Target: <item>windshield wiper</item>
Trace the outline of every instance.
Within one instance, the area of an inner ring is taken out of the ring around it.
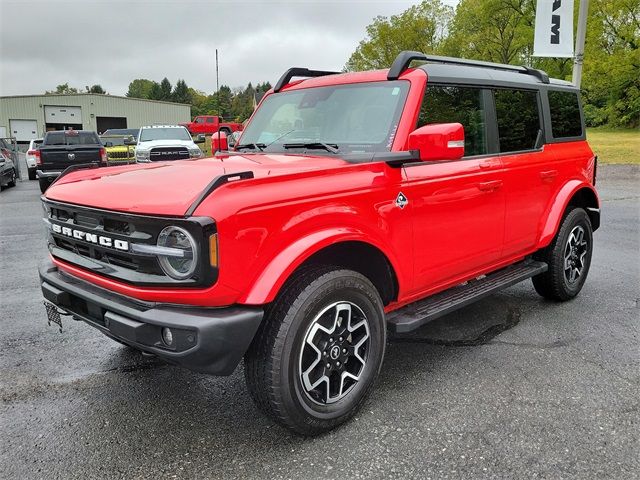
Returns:
[[[328,144],[321,142],[310,142],[308,143],[286,143],[282,145],[283,148],[288,149],[296,148],[317,149],[323,149],[331,153],[336,154],[340,151],[337,144]]]
[[[245,143],[247,144],[242,144],[235,146],[235,149],[238,150],[249,148],[253,150],[258,150],[263,151],[266,146],[264,143]]]

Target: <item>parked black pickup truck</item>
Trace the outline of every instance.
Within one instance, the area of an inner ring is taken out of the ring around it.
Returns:
[[[46,133],[42,145],[36,152],[37,169],[36,174],[39,181],[41,192],[44,192],[63,171],[70,166],[78,164],[95,163],[101,166],[107,166],[107,153],[96,132],[80,130],[66,130],[64,131],[54,131]]]

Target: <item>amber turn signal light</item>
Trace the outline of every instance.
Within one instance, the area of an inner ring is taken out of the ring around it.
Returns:
[[[210,266],[218,268],[218,244],[217,233],[209,236],[209,250]]]

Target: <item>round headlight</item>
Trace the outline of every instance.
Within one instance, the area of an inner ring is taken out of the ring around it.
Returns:
[[[198,258],[196,242],[190,234],[182,228],[174,226],[170,226],[163,229],[158,237],[157,246],[174,249],[175,253],[166,255],[159,255],[158,258],[162,270],[170,277],[178,280],[183,280],[191,277],[196,272]]]

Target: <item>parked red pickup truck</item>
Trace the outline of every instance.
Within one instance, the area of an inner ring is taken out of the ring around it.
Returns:
[[[58,179],[43,197],[50,255],[39,270],[50,321],[59,322],[60,309],[118,341],[196,371],[220,375],[232,374],[242,358],[249,392],[261,410],[288,428],[306,435],[319,434],[349,419],[365,401],[382,366],[388,331],[403,333],[528,278],[541,296],[558,302],[576,298],[588,275],[600,212],[596,184],[596,158],[586,140],[579,90],[567,82],[549,78],[544,72],[529,68],[401,52],[389,70],[349,73],[289,69],[255,111],[234,151],[206,158],[70,172]],[[416,68],[408,68],[412,60],[427,62]],[[315,77],[292,81],[294,76]]]
[[[240,123],[230,122],[224,122],[224,118],[217,116],[204,115],[204,116],[196,116],[192,122],[182,123],[180,125],[185,126],[192,135],[199,134],[211,134],[219,132],[217,131],[223,132],[229,135],[233,132],[242,130],[244,126]]]

